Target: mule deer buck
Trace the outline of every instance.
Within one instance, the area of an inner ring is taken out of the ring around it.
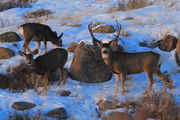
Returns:
[[[152,52],[148,52],[130,53],[120,52],[114,51],[112,50],[113,44],[109,43],[103,43],[95,38],[92,32],[92,30],[90,30],[90,33],[96,45],[100,47],[101,51],[101,55],[104,62],[114,74],[115,78],[115,88],[117,93],[118,91],[118,85],[119,79],[121,76],[122,84],[122,94],[123,96],[125,91],[124,87],[126,76],[129,74],[133,74],[145,72],[148,79],[148,85],[144,93],[144,94],[148,95],[151,88],[153,84],[153,74],[155,74],[158,78],[162,80],[163,84],[163,91],[166,91],[166,82],[168,79],[169,78],[161,73],[159,68],[160,66],[159,62],[160,60],[160,55],[156,53]]]
[[[51,41],[51,43],[59,47],[60,46],[62,46],[62,41],[61,39],[63,35],[63,33],[58,37],[56,32],[54,30],[54,33],[48,25],[47,25],[36,23],[28,23],[21,25],[19,29],[19,33],[20,33],[24,40],[23,48],[23,52],[27,53],[26,52],[26,48],[30,54],[31,52],[28,46],[28,44],[32,41],[36,41],[38,50],[40,50],[40,45],[42,40],[44,43],[44,53],[48,52],[47,51],[46,44],[47,46],[47,41]]]
[[[115,38],[113,40],[109,41],[108,45],[109,44],[110,44],[113,50],[116,51],[122,51],[123,50],[122,46],[118,45],[118,41],[121,31],[122,27],[120,23],[119,25],[117,21],[116,20],[118,29],[117,34],[116,36],[115,34]],[[92,38],[93,45],[98,47],[97,43],[100,41],[94,37],[96,36],[93,35],[92,25],[92,21],[91,24],[88,25],[88,29]]]
[[[48,80],[49,75],[50,73],[59,69],[59,72],[61,77],[59,77],[59,85],[62,81],[62,77],[63,71],[62,72],[63,67],[65,64],[67,60],[68,52],[64,49],[60,48],[56,48],[48,52],[41,56],[39,56],[35,59],[33,59],[33,55],[36,55],[38,52],[38,50],[33,51],[32,54],[27,54],[23,52],[19,51],[19,55],[25,58],[27,65],[28,63],[28,68],[32,70],[32,71],[36,73],[36,77],[35,88],[36,90],[37,88],[42,74],[44,77],[45,84],[44,86],[45,90],[47,90]]]

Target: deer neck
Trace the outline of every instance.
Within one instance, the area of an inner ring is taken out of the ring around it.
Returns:
[[[103,53],[102,56],[102,58],[105,64],[108,65],[111,63],[110,59],[110,55],[106,53]]]

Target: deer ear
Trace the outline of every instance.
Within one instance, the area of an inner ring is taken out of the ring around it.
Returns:
[[[27,55],[23,52],[19,51],[18,51],[18,54],[23,57]]]
[[[57,36],[57,32],[55,31],[53,32],[55,36]]]
[[[118,44],[118,40],[117,39],[115,40],[111,40],[108,44],[111,46],[117,46]]]
[[[100,49],[101,48],[103,47],[103,43],[102,42],[97,40],[96,42],[95,40],[96,47],[97,45]]]
[[[38,48],[37,50],[36,48],[32,53],[33,56],[38,54],[39,52]]]
[[[64,33],[62,32],[60,36],[59,37],[59,38],[63,38],[62,37]]]

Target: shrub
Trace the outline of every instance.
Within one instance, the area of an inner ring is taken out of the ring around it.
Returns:
[[[0,12],[5,11],[3,10],[7,10],[13,8],[19,7],[24,8],[31,7],[30,3],[33,3],[37,1],[38,0],[9,0],[5,2],[1,1],[0,4]]]
[[[153,93],[153,94],[147,97],[145,97],[141,98],[141,102],[138,104],[136,112],[137,110],[138,112],[136,114],[136,118],[139,118],[140,120],[139,116],[145,116],[142,118],[152,118],[160,120],[176,120],[180,119],[178,115],[179,113],[177,105],[175,101],[175,99],[172,94],[168,93]]]
[[[29,12],[28,11],[25,15],[24,13],[24,18],[27,18],[25,19],[30,18],[35,18],[45,16],[47,16],[53,13],[49,10],[45,9],[41,8],[43,9],[39,9],[35,11]]]
[[[127,4],[125,1],[126,0],[119,0],[118,4],[115,6],[113,6],[108,9],[108,13],[112,13],[118,11],[124,11],[136,9],[141,8],[148,6],[152,4],[149,0],[128,0]]]
[[[6,70],[7,73],[8,71],[8,74],[0,75],[3,76],[7,79],[9,80],[5,82],[8,82],[7,86],[4,87],[9,88],[11,89],[9,90],[11,90],[19,92],[20,91],[24,91],[26,89],[33,88],[33,84],[32,81],[34,80],[34,76],[30,70],[29,70],[24,62],[21,62],[20,64],[16,66],[8,67]],[[0,78],[0,81],[5,81],[5,80]],[[4,88],[2,85],[1,88]]]

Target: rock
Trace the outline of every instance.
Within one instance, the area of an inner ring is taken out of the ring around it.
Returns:
[[[0,59],[7,59],[12,57],[15,56],[15,52],[8,48],[6,48],[0,47]]]
[[[45,114],[46,117],[49,117],[57,119],[67,119],[68,117],[66,110],[64,108],[60,107],[61,108],[57,108],[53,110],[52,110]]]
[[[103,117],[103,120],[133,120],[135,119],[128,114],[129,113],[123,112],[112,112],[107,115]],[[139,120],[141,120],[140,118]]]
[[[107,67],[103,61],[101,57],[100,49],[98,47],[91,45],[85,45],[85,43],[81,42],[75,50],[74,53],[73,60],[71,64],[70,71],[70,77],[75,80],[88,83],[97,83],[104,82],[110,80],[112,75],[110,70]]]
[[[15,102],[12,104],[12,108],[16,109],[17,110],[27,110],[32,108],[36,106],[35,104],[29,102],[19,101],[20,102]]]
[[[61,90],[59,94],[62,96],[68,96],[72,93],[70,91],[64,90],[62,92]]]
[[[17,33],[13,32],[7,32],[0,34],[0,42],[14,42],[21,41],[21,39]]]
[[[100,25],[96,26],[93,30],[94,33],[114,33],[115,31],[114,27],[111,25]]]
[[[119,102],[115,101],[104,100],[100,100],[98,103],[99,108],[101,111],[112,110],[117,108],[117,103]]]
[[[68,52],[74,52],[75,48],[79,45],[78,44],[77,42],[72,42],[71,44],[67,49]]]
[[[169,35],[166,36],[157,42],[158,46],[161,50],[170,52],[171,51],[176,48],[176,43],[177,45],[178,40],[175,36]]]

